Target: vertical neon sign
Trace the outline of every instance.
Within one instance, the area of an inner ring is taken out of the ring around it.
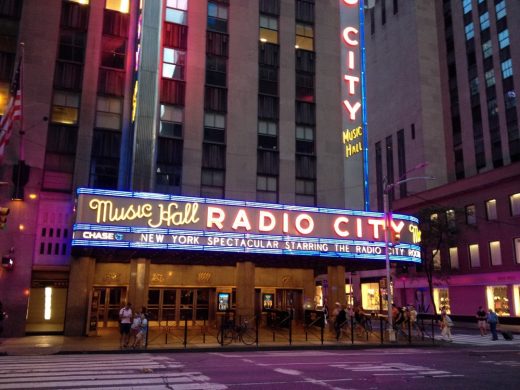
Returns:
[[[368,160],[366,114],[365,50],[364,31],[364,0],[339,0],[341,33],[341,104],[343,112],[342,119],[342,130],[341,134],[343,146],[344,162],[344,177],[345,207],[369,211],[368,178]]]

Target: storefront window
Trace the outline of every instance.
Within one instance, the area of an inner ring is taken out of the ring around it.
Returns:
[[[434,300],[436,308],[439,313],[444,309],[445,310],[447,314],[451,314],[450,301],[449,296],[449,292],[448,288],[434,288],[433,293],[434,291]]]
[[[520,316],[520,285],[514,285],[513,287],[515,311],[515,316]]]
[[[361,286],[362,301],[362,305],[363,309],[368,310],[376,310],[376,311],[380,310],[380,302],[379,283],[363,283]]]
[[[510,316],[510,312],[509,301],[507,294],[507,286],[487,286],[487,295],[488,307],[494,311],[500,316]]]
[[[347,306],[353,307],[354,301],[352,286],[351,284],[346,284],[345,286],[346,302]]]

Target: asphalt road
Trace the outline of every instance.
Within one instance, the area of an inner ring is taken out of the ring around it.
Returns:
[[[157,353],[86,354],[35,356],[10,356],[0,357],[0,389],[143,389],[210,390],[233,389],[239,390],[274,389],[357,389],[361,390],[390,389],[438,390],[451,389],[520,389],[520,350],[519,346],[467,348],[450,345],[436,348],[400,349],[396,348],[357,350],[350,349],[336,350],[245,351]]]

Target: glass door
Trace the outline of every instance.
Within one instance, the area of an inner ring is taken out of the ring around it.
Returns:
[[[93,298],[98,300],[98,327],[117,327],[119,322],[119,312],[126,299],[126,287],[95,287],[93,291]]]

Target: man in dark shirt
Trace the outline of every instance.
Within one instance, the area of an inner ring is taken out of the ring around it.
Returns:
[[[487,334],[487,329],[486,322],[487,318],[487,314],[480,305],[476,314],[478,325],[481,335],[482,336],[488,335]]]

